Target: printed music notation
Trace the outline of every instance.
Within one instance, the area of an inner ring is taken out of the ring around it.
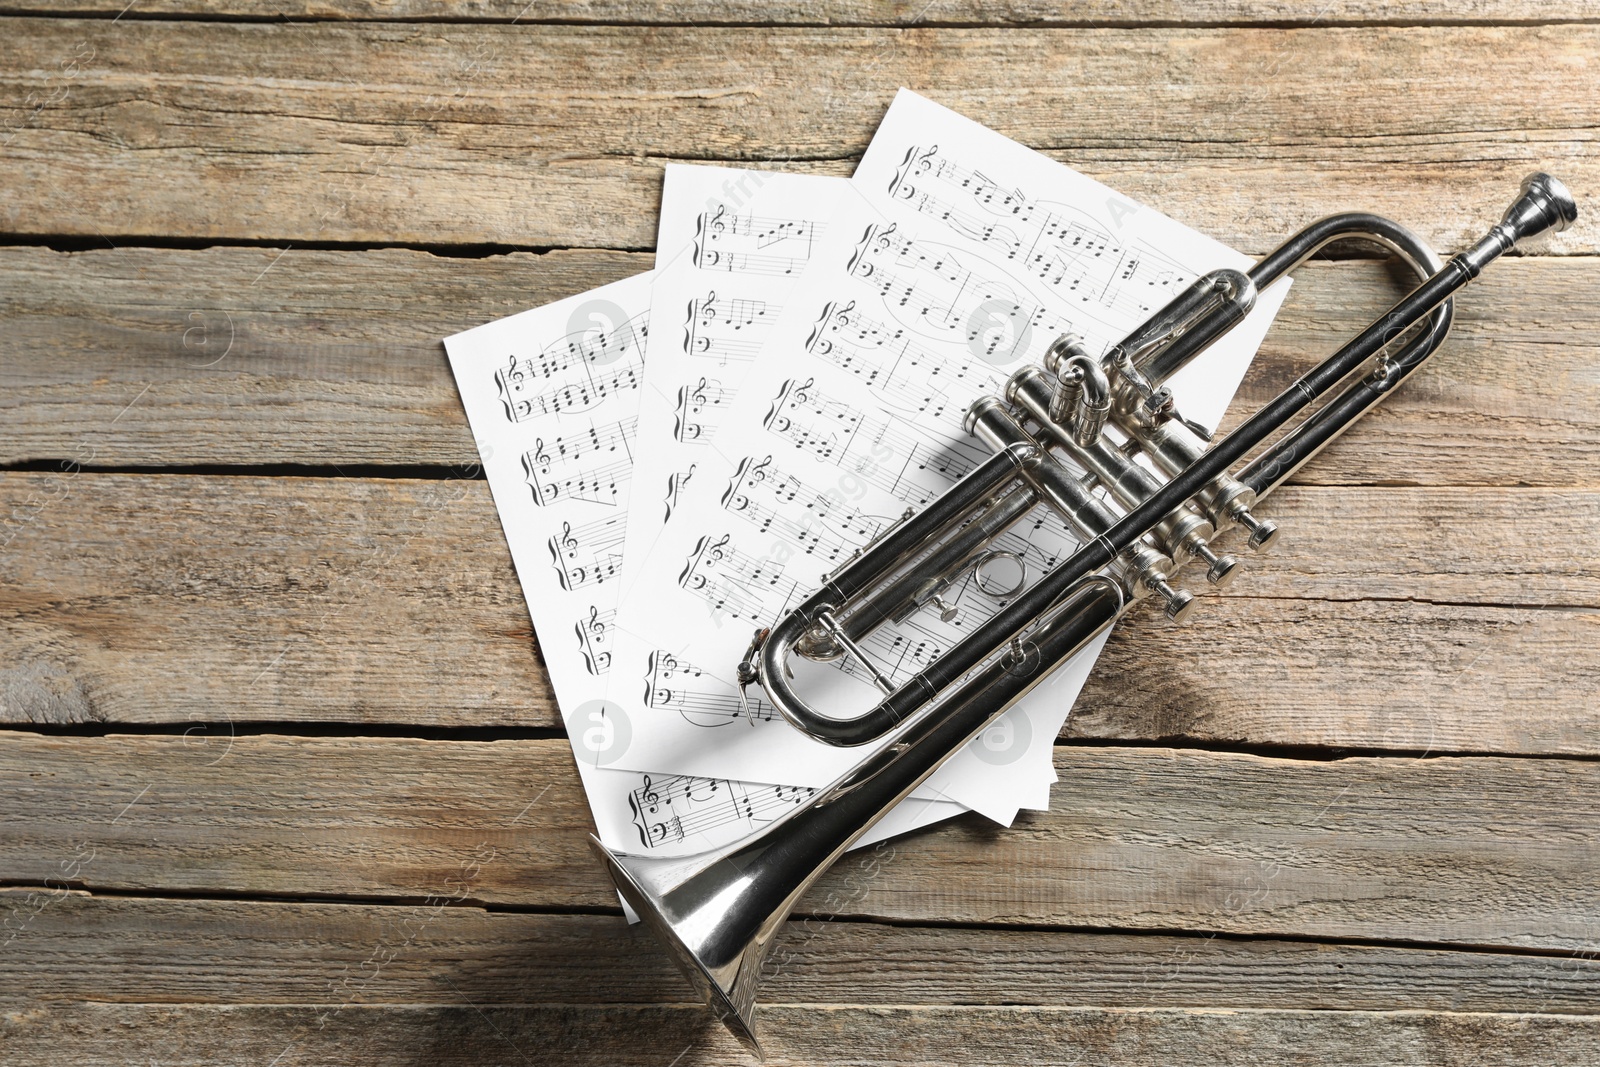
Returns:
[[[690,462],[685,470],[673,472],[667,477],[666,491],[663,498],[664,512],[662,523],[670,522],[680,494],[691,482],[698,465]]]
[[[814,379],[802,381],[784,380],[761,425],[768,433],[821,462],[851,473],[913,507],[922,507],[988,456],[986,450],[975,441],[954,439],[932,427],[890,414],[865,415],[863,407],[830,398],[816,387]]]
[[[1197,275],[1170,257],[1142,244],[1124,246],[1081,208],[1031,198],[1018,188],[1006,189],[975,168],[962,167],[934,145],[909,147],[888,186],[887,193],[966,237],[1001,252],[1006,260],[1020,262],[1028,273],[1080,307],[1095,306],[1142,319],[1167,302]],[[939,193],[944,189],[964,198],[967,208]]]
[[[898,335],[877,323],[877,333],[864,331],[863,341],[893,340],[910,333],[933,343],[960,342],[966,350],[953,362],[960,366],[971,366],[973,356],[981,355],[991,364],[1009,363],[1028,354],[1030,337],[1052,338],[1075,328],[1075,320],[1051,310],[1026,287],[986,266],[978,256],[928,239],[908,237],[898,223],[874,224],[866,228],[849,261],[848,272],[868,285],[877,304],[902,327]],[[1008,327],[995,332],[996,324]]]
[[[638,787],[629,793],[629,803],[642,847],[653,848],[732,825],[749,832],[773,821],[810,799],[818,791],[813,788],[781,785],[761,786],[722,779],[676,775],[660,777],[645,773]]]
[[[674,410],[673,439],[680,442],[709,442],[715,430],[717,409],[725,407],[732,399],[734,393],[716,381],[701,376],[696,382],[680,387],[676,396]]]
[[[611,505],[619,504],[631,477],[633,465],[632,443],[636,428],[636,417],[628,417],[613,423],[593,425],[546,439],[537,437],[533,448],[524,453],[522,463],[526,480],[536,504],[546,507],[561,501],[578,500]]]
[[[610,331],[569,334],[530,357],[510,356],[506,364],[494,372],[494,380],[506,419],[514,424],[545,416],[586,411],[605,402],[608,398],[639,388],[647,334],[646,315],[630,318]]]
[[[855,301],[825,304],[806,341],[806,350],[851,374],[897,408],[937,419],[945,414],[952,400],[952,390],[961,390],[958,396],[966,396],[973,384],[986,381],[991,374],[971,360],[959,361],[940,356],[919,345],[914,346],[905,328],[889,326],[859,311]]]
[[[625,518],[621,516],[609,516],[576,526],[564,521],[560,532],[548,539],[547,543],[561,588],[570,591],[604,583],[619,576],[625,532]]]
[[[597,677],[606,675],[609,671],[612,658],[610,647],[610,632],[615,622],[615,608],[604,610],[595,605],[591,605],[586,616],[579,617],[573,627],[584,666],[589,674]]]
[[[445,344],[479,448],[558,702],[566,714],[606,697],[615,651],[616,593],[625,525],[624,515],[653,277],[646,273],[446,339]],[[634,833],[627,792],[638,783],[636,773],[604,767],[579,728],[570,735],[601,838],[621,847]]]
[[[825,230],[823,223],[803,218],[771,218],[734,212],[724,203],[701,214],[697,220],[691,260],[698,269],[760,275],[792,275],[802,270],[811,255],[813,243]]]
[[[735,689],[721,676],[708,674],[700,668],[665,650],[652,651],[646,661],[644,694],[646,707],[675,710],[688,722],[700,727],[719,727],[736,720],[744,720],[753,723],[774,721],[778,713],[753,686],[745,702],[741,702]]]
[[[760,299],[738,297],[720,298],[714,289],[689,302],[683,328],[684,334],[682,349],[687,356],[715,360],[724,367],[729,362],[747,362],[758,353],[770,328],[781,314],[782,308]]]
[[[771,535],[801,552],[837,565],[894,521],[892,517],[864,513],[860,508],[850,505],[840,490],[817,492],[776,466],[771,455],[760,458],[748,457],[740,461],[721,499],[723,510],[750,525],[751,536]]]
[[[745,551],[733,543],[731,535],[706,535],[699,538],[688,555],[677,579],[678,586],[706,603],[713,617],[749,621],[778,617],[790,604],[799,600],[807,590],[796,580],[785,575],[782,562]]]

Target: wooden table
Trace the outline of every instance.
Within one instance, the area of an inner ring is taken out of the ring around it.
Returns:
[[[1551,9],[1522,0],[1423,3],[1401,13],[1378,0],[1114,0],[1094,10],[1035,1],[836,4],[827,0],[537,3],[503,0],[26,0],[0,20],[0,310],[0,868],[6,974],[0,1057],[6,1064],[689,1064],[746,1062],[643,933],[627,929],[583,840],[589,817],[439,338],[648,267],[663,162],[707,159],[847,175],[897,86],[910,85],[1252,254],[1319,214],[1360,207],[1391,214],[1451,250],[1492,222],[1524,173],[1542,165],[1568,180],[1589,214],[1538,254],[1504,261],[1460,299],[1456,332],[1432,365],[1272,502],[1285,544],[1178,629],[1141,614],[1117,633],[1058,748],[1053,808],[1002,831],[973,817],[845,862],[805,902],[764,988],[761,1024],[774,1062],[899,1064],[1574,1063],[1600,1060],[1600,250],[1600,2]],[[1369,319],[1397,289],[1381,260],[1311,264],[1240,396],[1248,410]]]

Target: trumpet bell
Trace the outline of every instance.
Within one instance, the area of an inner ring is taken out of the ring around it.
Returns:
[[[1028,654],[1020,660],[1004,651],[991,656],[919,717],[904,724],[886,747],[873,751],[834,782],[757,834],[718,850],[680,858],[631,855],[607,847],[591,836],[591,846],[607,867],[621,895],[651,929],[717,1017],[748,1048],[760,1055],[754,1024],[756,987],[777,934],[803,895],[849,847],[945,761],[1027,693],[1053,669],[1109,630],[1126,605],[1121,588],[1107,579],[1093,578],[1078,584],[1032,627],[1023,644]]]
[[[786,901],[781,914],[765,917],[748,936],[728,923],[741,881],[725,855],[699,855],[683,859],[636,856],[611,849],[591,834],[590,846],[607,868],[621,896],[649,928],[715,1016],[750,1052],[763,1055],[753,1027],[757,984],[773,938],[789,910]],[[720,892],[695,894],[681,892],[686,887],[697,887],[716,876],[719,867],[727,867],[732,880],[718,880]]]

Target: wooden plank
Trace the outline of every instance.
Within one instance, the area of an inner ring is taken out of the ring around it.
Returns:
[[[1295,760],[1174,749],[1059,748],[1052,811],[1027,814],[1006,831],[968,819],[846,858],[801,905],[805,913],[924,922],[1019,924],[1461,944],[1586,952],[1600,949],[1600,853],[1590,831],[1600,813],[1600,764],[1590,761],[1478,758]],[[0,824],[0,866],[12,883],[67,879],[82,887],[123,891],[356,897],[551,907],[613,907],[615,902],[583,839],[589,820],[564,741],[474,742],[249,736],[204,746],[182,737],[63,738],[14,733],[0,752],[13,793]]]
[[[406,250],[348,252],[223,248],[192,251],[133,249],[69,254],[15,246],[0,253],[0,307],[9,328],[0,337],[0,462],[73,460],[101,465],[250,464],[471,464],[477,457],[439,341],[447,334],[649,268],[648,255],[584,251],[453,260]],[[1457,325],[1446,348],[1378,410],[1297,477],[1318,484],[1595,485],[1600,467],[1600,381],[1590,370],[1600,359],[1600,262],[1586,257],[1511,260],[1497,266],[1461,298]],[[1399,290],[1378,262],[1308,264],[1236,402],[1234,419],[1258,406],[1367,323]]]
[[[1600,1024],[1595,1016],[1441,1013],[1021,1008],[764,1006],[758,1017],[767,1064],[909,1065],[1123,1067],[1130,1063],[1204,1067],[1220,1064],[1334,1062],[1351,1067],[1389,1067],[1396,1064],[1592,1065]],[[16,1063],[81,1067],[149,1062],[187,1066],[237,1061],[371,1065],[420,1062],[448,1067],[479,1067],[483,1064],[580,1064],[601,1067],[694,1067],[749,1064],[754,1060],[699,1007],[485,1007],[459,1002],[450,1005],[382,1008],[190,1007],[91,1004],[18,1013],[0,1020],[0,1045]]]
[[[291,719],[397,722],[395,695],[432,721],[484,725],[553,725],[559,721],[548,683],[532,652],[532,627],[485,481],[405,481],[157,476],[148,479],[65,472],[3,478],[6,552],[0,558],[7,604],[1,717],[61,722],[104,721],[116,706],[146,706],[155,721],[230,722]]]
[[[368,1006],[458,1002],[446,982],[476,1004],[693,1003],[691,989],[642,927],[629,927],[616,916],[503,913],[467,906],[413,906],[93,897],[79,890],[0,890],[0,922],[11,967],[30,981],[0,994],[9,1007],[88,1000],[125,1003],[318,1005],[349,1000]],[[1334,944],[1195,936],[1104,934],[1061,931],[914,927],[809,919],[788,924],[765,971],[760,994],[763,1004],[970,1004],[1148,1008],[1187,1007],[1597,1014],[1600,1010],[1594,987],[1600,964],[1592,958],[1374,945]]]
[[[0,227],[9,232],[328,242],[646,247],[653,243],[662,161],[685,158],[780,163],[825,173],[848,173],[897,87],[907,84],[1242,249],[1262,252],[1275,236],[1333,209],[1366,208],[1397,216],[1447,249],[1476,238],[1500,213],[1523,173],[1548,165],[1579,190],[1600,187],[1600,160],[1581,146],[1600,106],[1589,86],[1600,26],[1033,30],[473,26],[354,23],[235,24],[21,18],[7,21],[13,47],[0,57],[0,92],[9,139],[0,181],[29,195],[0,204]],[[1596,251],[1600,225],[1588,214],[1549,247],[1567,253]]]
[[[426,20],[455,22],[500,21],[534,24],[549,20],[571,23],[782,24],[845,26],[1010,25],[1121,26],[1151,23],[1171,25],[1250,24],[1330,25],[1576,22],[1600,18],[1600,9],[1591,1],[1564,5],[1558,13],[1526,0],[1476,0],[1468,4],[1438,0],[1409,4],[1402,13],[1382,0],[1143,0],[1127,0],[1069,7],[1037,0],[1010,0],[1001,11],[977,0],[939,0],[933,3],[908,4],[891,0],[785,0],[781,4],[741,0],[673,4],[632,0],[579,0],[551,10],[519,0],[472,0],[466,3],[444,3],[439,0],[288,0],[266,4],[250,0],[142,0],[131,10],[107,0],[13,0],[0,6],[0,14],[113,15],[134,19],[158,15],[292,19]]]
[[[1595,754],[1600,748],[1600,716],[1586,697],[1600,677],[1600,617],[1591,612],[1465,607],[1398,601],[1257,600],[1231,592],[1207,600],[1184,626],[1172,626],[1156,611],[1139,610],[1112,636],[1064,732],[1074,738],[1302,745],[1437,753],[1479,752]],[[1270,571],[1276,559],[1259,560],[1252,571]],[[1394,593],[1405,598],[1405,579],[1398,579]]]
[[[219,248],[194,252],[145,249],[65,254],[34,248],[11,248],[0,271],[0,307],[14,331],[0,338],[1,460],[69,459],[98,464],[160,465],[253,463],[470,465],[479,458],[440,340],[453,333],[650,269],[652,255],[589,251],[452,259],[404,250],[348,252]]]
[[[559,716],[532,642],[531,624],[484,482],[61,473],[0,475],[0,721],[206,723],[223,735],[237,722],[288,720],[476,726],[558,726]],[[1207,597],[1193,623],[1174,627],[1141,606],[1114,637],[1070,728],[1080,736],[1544,754],[1600,753],[1600,707],[1581,698],[1600,678],[1600,581],[1587,562],[1600,557],[1593,491],[1352,489],[1301,487],[1283,491],[1272,510],[1286,525],[1283,548],[1256,560],[1228,593]]]

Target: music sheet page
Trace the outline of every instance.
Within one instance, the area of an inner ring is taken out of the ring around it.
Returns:
[[[733,673],[756,627],[768,624],[904,510],[922,508],[988,453],[961,429],[962,414],[978,395],[1001,395],[1006,377],[1069,330],[1084,336],[1092,353],[1103,351],[1199,274],[1220,267],[1247,268],[1247,258],[1043,156],[902,89],[814,251],[811,263],[719,426],[714,448],[679,495],[621,608],[629,623],[614,647],[611,697],[628,711],[642,751],[692,772],[709,758],[704,731],[717,728],[716,764],[736,753],[743,777],[824,785],[857,761],[861,752],[815,743],[779,720],[757,715],[749,728],[729,732],[661,702],[657,694],[678,684],[678,651],[694,647],[697,684],[737,697]],[[1004,793],[1019,739],[1057,731],[1099,651],[1098,642],[1068,664],[938,772],[944,794],[978,806],[949,784],[985,782]],[[897,682],[920,669],[1002,603],[1018,574],[968,574],[946,594],[950,618],[925,610],[894,632],[882,630],[863,645]],[[1264,293],[1251,316],[1171,383],[1186,417],[1215,426],[1287,290]],[[1077,541],[1056,515],[1040,507],[998,544],[1034,578],[1071,552]],[[833,714],[848,715],[877,702],[876,688],[833,668],[807,671],[801,681]]]
[[[638,440],[650,443],[636,452],[624,561],[642,560],[673,510],[677,496],[714,448],[717,425],[808,263],[839,197],[848,191],[847,179],[704,166],[668,165],[665,176],[650,324],[652,338],[639,399]],[[722,735],[742,728],[746,718],[770,718],[774,711],[754,693],[747,705],[693,661],[698,657],[680,652],[666,660],[649,694],[655,708],[675,710],[699,723],[732,727],[729,731],[708,730],[705,769],[716,766],[716,747]],[[1053,775],[1046,759],[1031,777],[1033,795],[1021,798],[1045,802]],[[985,806],[1007,823],[1014,816],[1016,803],[999,797]],[[625,561],[622,589],[627,590],[638,567]],[[943,808],[927,808],[929,816],[943,814]],[[918,795],[933,798],[926,787]]]

